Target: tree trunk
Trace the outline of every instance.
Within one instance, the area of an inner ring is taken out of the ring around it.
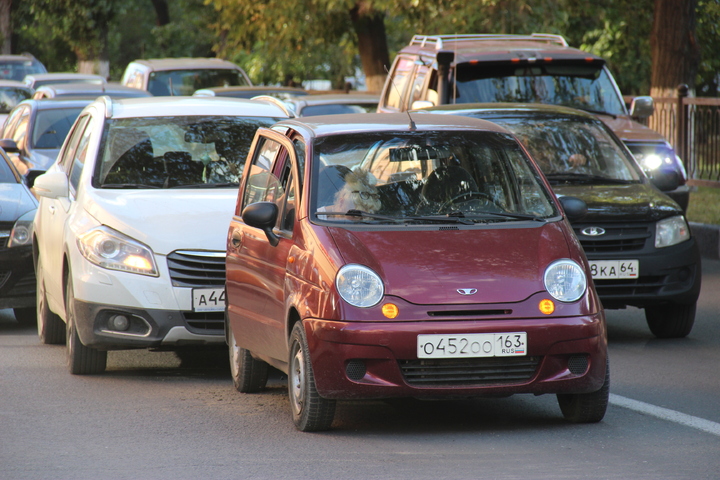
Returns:
[[[99,23],[98,36],[100,47],[97,56],[83,54],[76,51],[78,58],[78,73],[99,74],[109,80],[110,76],[109,60],[108,41],[109,26],[108,22]],[[91,56],[96,58],[89,58]]]
[[[678,84],[687,84],[690,88],[690,92],[694,91],[695,79],[700,59],[700,53],[695,34],[697,0],[655,0],[653,28],[651,35],[652,64],[651,87],[650,95],[658,97],[676,97]]]
[[[0,41],[2,42],[2,46],[0,50],[0,54],[11,54],[12,50],[11,35],[12,35],[11,24],[11,10],[12,0],[0,0]]]
[[[368,91],[378,93],[382,90],[390,64],[386,33],[384,22],[384,13],[373,9],[369,2],[361,0],[350,10],[351,20],[358,39],[358,45],[361,63],[366,79],[366,84]]]
[[[166,0],[151,0],[156,13],[156,26],[162,26],[166,25],[170,23],[170,17],[168,4]]]

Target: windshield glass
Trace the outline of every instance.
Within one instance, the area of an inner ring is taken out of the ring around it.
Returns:
[[[490,132],[467,132],[438,131],[430,132],[373,133],[338,135],[320,138],[314,143],[313,211],[318,219],[333,222],[410,222],[429,223],[451,219],[462,219],[461,223],[518,220],[513,215],[528,216],[522,219],[546,218],[557,215],[549,194],[540,181],[540,173],[535,170],[515,140],[507,135]]]
[[[189,116],[185,117],[158,117],[109,120],[98,165],[95,171],[94,185],[104,188],[141,188],[210,187],[214,186],[235,187],[239,184],[247,154],[257,128],[271,126],[279,119],[268,117]]]
[[[21,101],[31,97],[31,93],[30,89],[21,87],[0,87],[0,113],[7,114]]]
[[[455,103],[485,103],[489,102],[524,103],[539,103],[566,106],[596,112],[602,112],[614,115],[625,114],[624,104],[606,70],[600,66],[592,66],[567,64],[519,67],[514,65],[495,65],[489,67],[480,63],[471,65],[462,63],[458,68],[457,89]]]
[[[305,106],[300,112],[300,116],[312,116],[338,114],[367,113],[375,112],[377,108],[377,103],[373,104],[355,103],[347,103],[343,104],[336,104],[314,105]]]
[[[214,87],[245,86],[249,85],[243,75],[238,70],[228,69],[191,69],[187,70],[159,71],[151,73],[149,78],[148,91],[154,95],[159,96],[166,96],[170,95],[179,96],[191,96],[196,90],[206,88]]]
[[[32,147],[38,149],[60,149],[71,127],[81,112],[83,107],[62,109],[39,110],[36,116],[32,136]]]
[[[505,127],[513,132],[529,151],[551,183],[561,178],[565,178],[567,182],[573,183],[573,177],[561,177],[566,174],[575,175],[575,181],[586,181],[589,175],[594,183],[602,183],[603,180],[637,182],[641,180],[641,174],[637,165],[627,152],[605,129],[599,122],[579,117],[570,117],[550,115],[527,117],[499,117],[485,118]]]

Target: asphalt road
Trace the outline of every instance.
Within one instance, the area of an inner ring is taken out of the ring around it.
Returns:
[[[720,479],[720,260],[704,260],[703,286],[695,328],[685,340],[656,340],[647,329],[641,310],[608,311],[611,364],[611,404],[602,423],[591,425],[572,425],[563,420],[554,396],[517,396],[508,398],[434,402],[399,401],[340,402],[332,431],[314,434],[297,432],[291,422],[284,378],[274,375],[265,394],[243,395],[233,389],[224,351],[181,361],[174,353],[110,352],[107,373],[101,376],[71,376],[65,368],[65,347],[40,345],[34,329],[15,324],[11,310],[0,310],[0,480],[29,479],[433,479]]]

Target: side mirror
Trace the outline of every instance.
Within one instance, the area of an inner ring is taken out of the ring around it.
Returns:
[[[680,180],[677,170],[665,168],[656,170],[649,174],[651,182],[660,190],[664,192],[668,192],[677,189],[680,185]]]
[[[11,139],[1,139],[0,142],[0,148],[2,148],[5,152],[10,153],[20,153],[20,151],[15,141]]]
[[[28,170],[24,177],[24,181],[28,188],[33,188],[36,178],[45,173],[45,170]]]
[[[256,202],[245,207],[242,212],[242,219],[249,226],[263,230],[267,237],[269,242],[273,246],[277,246],[279,242],[279,237],[273,233],[273,228],[276,224],[278,215],[278,208],[276,204],[271,202]]]
[[[583,218],[587,214],[588,208],[586,202],[579,198],[570,196],[564,196],[558,198],[568,218],[571,222]]]
[[[630,110],[630,116],[638,118],[646,118],[651,116],[654,112],[654,101],[652,97],[648,96],[638,96],[633,99],[631,103]]]
[[[434,107],[435,105],[436,104],[431,101],[427,100],[417,100],[412,103],[411,108],[413,110],[428,108]]]
[[[48,198],[56,198],[67,197],[69,193],[68,179],[64,172],[50,172],[37,176],[34,181],[33,191],[36,195]]]

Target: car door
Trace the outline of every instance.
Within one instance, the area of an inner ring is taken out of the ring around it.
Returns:
[[[63,172],[68,177],[68,187],[67,196],[52,198],[43,197],[40,202],[36,221],[39,241],[38,245],[39,253],[42,258],[43,274],[49,307],[57,313],[64,311],[63,281],[62,275],[63,259],[65,250],[62,243],[68,218],[72,214],[79,185],[79,180],[85,161],[85,157],[89,143],[90,130],[87,126],[91,115],[85,115],[79,118],[70,134],[69,141],[65,143],[65,148],[61,153],[56,172]]]
[[[245,180],[242,196],[230,226],[227,256],[227,291],[229,319],[238,344],[255,353],[286,361],[287,351],[285,327],[286,314],[285,282],[289,253],[293,245],[293,233],[296,222],[297,200],[297,175],[295,152],[292,144],[282,135],[268,131],[266,136],[260,137]],[[276,203],[279,212],[274,232],[279,238],[278,246],[272,246],[262,230],[247,225],[242,221],[241,212],[246,206],[257,201],[268,201]]]

